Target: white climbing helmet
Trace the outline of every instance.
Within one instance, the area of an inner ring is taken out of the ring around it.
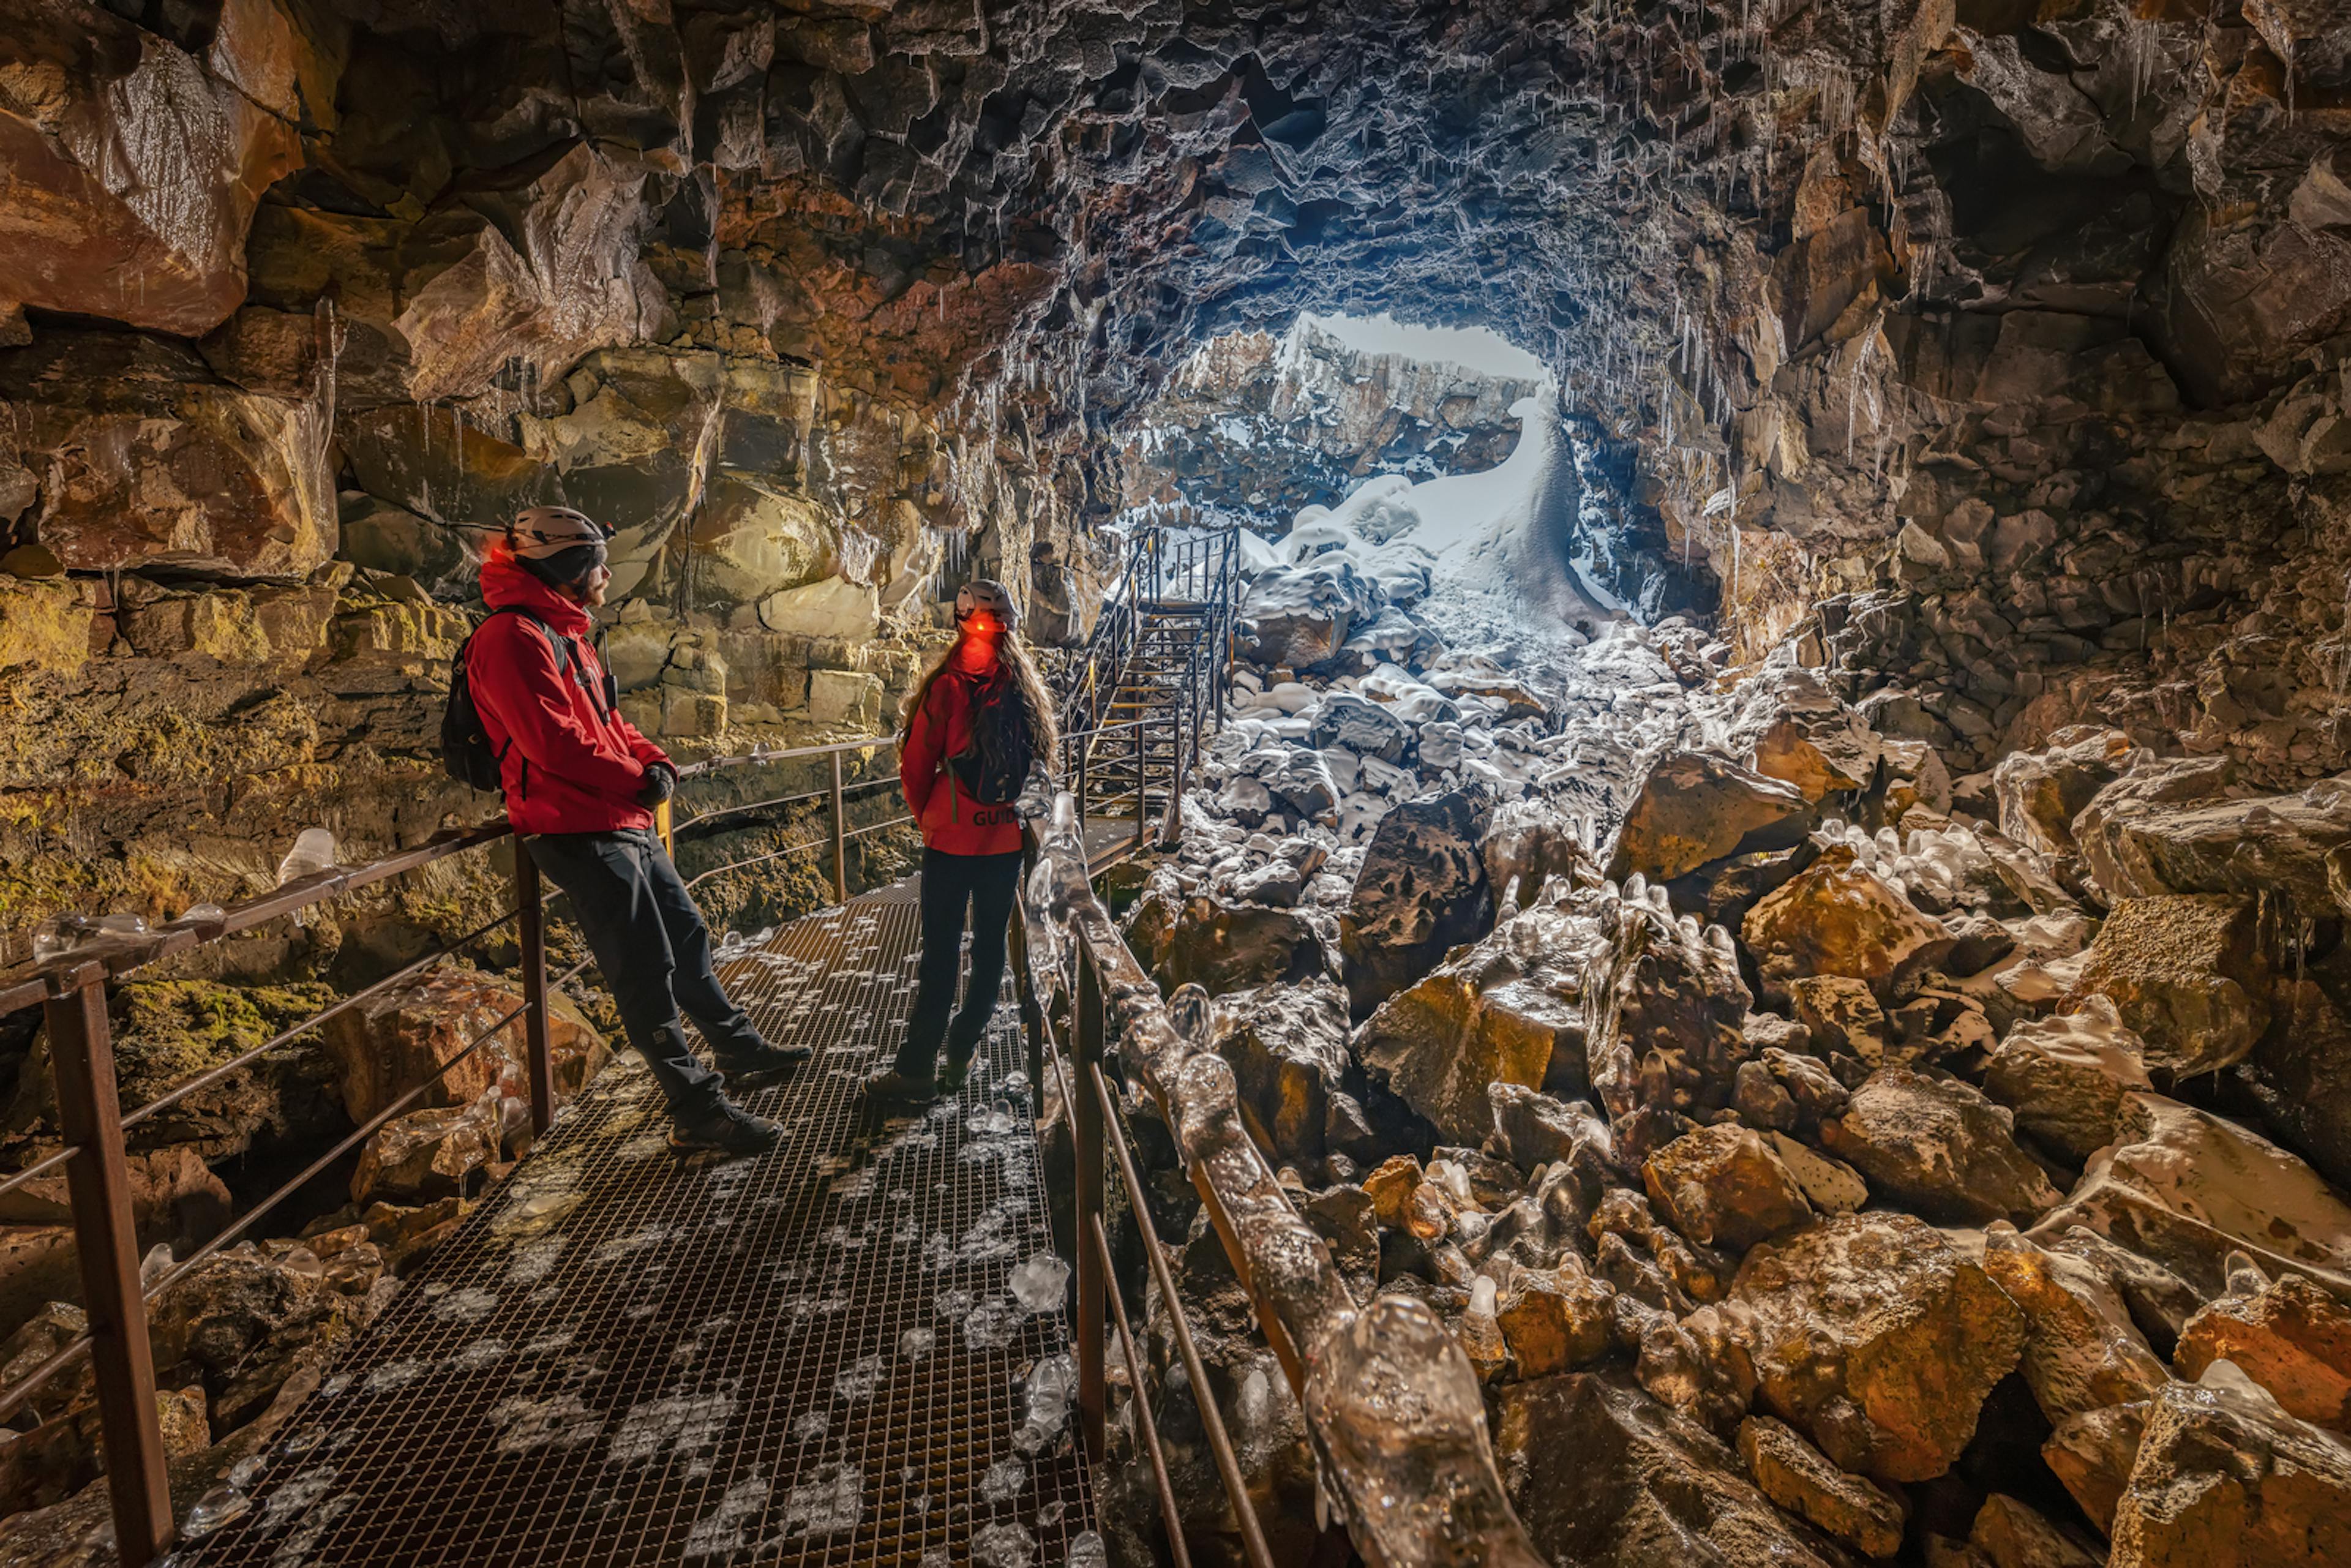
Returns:
[[[1019,613],[1008,590],[1000,582],[987,579],[975,579],[958,589],[955,603],[955,619],[959,625],[976,612],[984,611],[1008,632],[1018,629]]]
[[[602,549],[616,530],[596,522],[574,508],[544,505],[527,508],[517,514],[507,531],[507,543],[518,559],[542,560],[587,544]]]

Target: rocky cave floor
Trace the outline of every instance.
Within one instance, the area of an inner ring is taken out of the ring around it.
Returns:
[[[1389,661],[1348,636],[1349,619],[1428,613],[1407,554],[1322,525],[1253,556],[1251,653],[1169,859],[1151,872],[1127,917],[1130,942],[1167,988],[1197,985],[1259,1137],[1359,1293],[1415,1293],[1441,1313],[1480,1375],[1510,1493],[1539,1547],[1557,1563],[1900,1562],[2032,1568],[2073,1564],[2351,1562],[2351,954],[2340,943],[2351,794],[2333,780],[2285,797],[2231,789],[2225,761],[2159,757],[2116,731],[2080,727],[1956,779],[1932,746],[1876,732],[1791,651],[1744,669],[1686,622],[1559,634],[1511,661],[1428,645]],[[1313,1474],[1299,1417],[1204,1217],[1172,1176],[1152,1195],[1162,1233],[1186,1237],[1183,1283],[1280,1552],[1311,1551]],[[1177,1466],[1195,1520],[1217,1518],[1214,1475],[1198,1448]],[[1148,1562],[1149,1490],[1130,1470],[1124,1551]]]

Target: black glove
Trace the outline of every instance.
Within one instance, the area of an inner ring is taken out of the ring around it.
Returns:
[[[638,805],[650,809],[670,800],[675,792],[677,778],[674,768],[664,763],[654,763],[646,769],[642,786],[636,797]]]

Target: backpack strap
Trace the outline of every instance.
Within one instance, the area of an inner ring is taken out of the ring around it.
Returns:
[[[507,614],[518,616],[538,626],[549,642],[558,668],[559,678],[569,676],[590,699],[591,707],[602,717],[611,717],[611,706],[602,700],[586,677],[584,669],[577,656],[577,645],[572,638],[558,630],[548,621],[523,606],[508,605],[495,609],[486,620]]]

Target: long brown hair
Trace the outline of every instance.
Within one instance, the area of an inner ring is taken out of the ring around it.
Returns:
[[[1028,725],[1032,752],[1045,763],[1049,774],[1058,771],[1058,730],[1054,709],[1040,670],[1016,632],[1007,632],[995,643],[1000,671],[1014,682]],[[931,664],[911,690],[901,708],[899,733],[902,743],[910,737],[915,716],[922,711],[936,681],[948,670],[966,636],[960,630],[956,639]]]

